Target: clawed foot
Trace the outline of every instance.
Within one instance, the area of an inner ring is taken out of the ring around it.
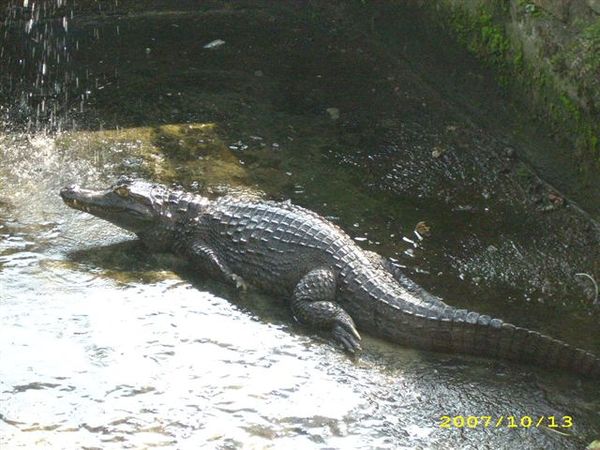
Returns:
[[[361,349],[360,342],[361,338],[355,327],[353,323],[348,322],[344,321],[340,321],[334,325],[332,332],[333,338],[343,346],[345,350],[352,354],[358,353]]]

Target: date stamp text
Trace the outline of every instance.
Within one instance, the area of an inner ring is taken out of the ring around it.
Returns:
[[[560,416],[530,416],[526,415],[522,416],[510,415],[489,416],[483,415],[479,416],[471,415],[456,415],[454,416],[444,415],[439,418],[439,427],[447,429],[458,428],[475,428],[479,427],[490,428],[534,428],[545,427],[555,429],[567,429],[573,427],[573,417],[568,415]]]

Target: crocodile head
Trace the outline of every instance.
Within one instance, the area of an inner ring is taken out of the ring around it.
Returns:
[[[105,190],[95,190],[83,189],[74,185],[63,188],[60,192],[63,201],[72,208],[86,212],[112,223],[120,227],[135,233],[140,233],[147,230],[157,223],[163,211],[164,200],[168,197],[169,192],[164,186],[141,180],[133,180],[122,176],[114,185]]]

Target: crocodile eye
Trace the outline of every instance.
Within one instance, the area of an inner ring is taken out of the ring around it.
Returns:
[[[129,190],[124,186],[119,186],[121,187],[117,187],[114,192],[121,197],[123,197],[125,198],[129,196]]]

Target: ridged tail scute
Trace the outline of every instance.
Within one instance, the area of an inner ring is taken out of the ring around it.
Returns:
[[[386,321],[390,325],[395,322],[394,331],[385,336],[399,343],[435,351],[467,354],[521,362],[549,368],[562,369],[600,380],[600,358],[592,353],[569,345],[561,341],[531,330],[513,325],[491,317],[462,309],[456,309],[449,306],[442,309],[434,308],[426,312],[408,310],[394,306],[393,310],[379,316],[383,326]]]
[[[426,317],[427,321],[438,322],[438,332],[433,332],[436,337],[432,348],[448,350],[448,345],[456,352],[499,358],[533,364],[544,367],[563,369],[595,378],[600,378],[600,358],[593,354],[582,349],[573,347],[561,341],[532,330],[516,326],[498,319],[493,319],[489,316],[465,310],[447,308],[436,317]],[[450,342],[442,343],[443,337],[450,338]]]

